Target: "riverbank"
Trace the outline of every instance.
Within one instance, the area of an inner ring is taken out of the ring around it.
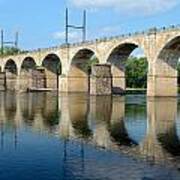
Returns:
[[[127,88],[126,90],[126,94],[146,94],[147,89],[143,88]]]

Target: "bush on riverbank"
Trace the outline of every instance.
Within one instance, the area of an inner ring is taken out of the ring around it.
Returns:
[[[125,66],[126,82],[127,87],[132,88],[146,88],[147,86],[147,78],[148,66],[147,59],[143,57],[139,58],[135,57],[130,57],[126,62]]]

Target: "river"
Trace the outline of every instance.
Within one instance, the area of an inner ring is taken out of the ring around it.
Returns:
[[[139,95],[90,97],[83,94],[73,94],[39,93],[24,93],[0,92],[0,180],[10,180],[14,179],[21,180],[82,180],[144,180],[180,180],[180,98],[148,98],[144,95]]]

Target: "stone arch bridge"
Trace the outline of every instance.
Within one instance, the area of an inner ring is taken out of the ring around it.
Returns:
[[[150,96],[177,96],[177,72],[176,68],[180,55],[180,26],[172,26],[168,28],[152,29],[145,32],[137,33],[102,39],[97,39],[94,41],[87,41],[83,43],[64,45],[57,47],[36,50],[11,56],[0,57],[1,75],[1,86],[7,88],[5,89],[22,91],[35,88],[50,90],[58,90],[61,92],[89,92],[90,71],[89,69],[82,67],[95,56],[98,60],[99,66],[106,64],[111,65],[112,85],[113,92],[118,93],[124,92],[126,88],[125,79],[125,72],[124,61],[129,57],[133,50],[139,47],[143,50],[148,62],[148,72],[147,95]]]

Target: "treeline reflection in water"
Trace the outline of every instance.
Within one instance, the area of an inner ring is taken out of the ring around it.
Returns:
[[[29,129],[38,133],[45,133],[59,138],[64,141],[66,147],[70,139],[85,144],[87,143],[96,147],[100,147],[107,150],[121,152],[137,158],[140,158],[153,164],[158,163],[179,166],[180,160],[180,106],[178,106],[178,99],[174,98],[147,98],[140,96],[133,96],[121,97],[117,96],[111,97],[90,97],[82,94],[76,95],[58,95],[51,93],[31,93],[27,94],[1,93],[0,96],[0,124],[1,132],[0,136],[2,149],[6,147],[6,137],[7,131],[11,131],[12,134],[11,139],[17,149],[21,142],[21,135],[18,130],[22,128]]]

